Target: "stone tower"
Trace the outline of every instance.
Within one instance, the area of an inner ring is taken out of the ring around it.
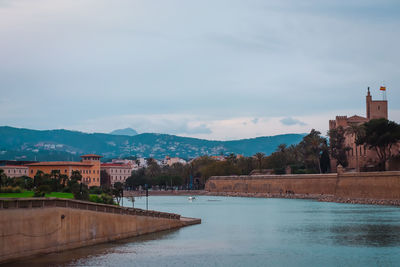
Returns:
[[[372,100],[372,97],[370,93],[370,89],[368,86],[368,90],[366,98],[366,116],[368,120],[375,119],[383,118],[388,119],[388,104],[387,100]]]

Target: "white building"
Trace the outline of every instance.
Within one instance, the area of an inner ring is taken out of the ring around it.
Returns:
[[[166,165],[171,166],[176,163],[179,163],[184,165],[188,163],[185,160],[178,157],[172,157],[166,156],[164,160],[163,159],[163,164]]]
[[[28,167],[21,165],[7,165],[3,166],[0,166],[0,169],[2,169],[4,170],[4,174],[8,177],[14,178],[15,177],[28,176]]]
[[[132,165],[128,164],[107,163],[102,163],[101,166],[101,170],[106,172],[109,176],[111,185],[113,185],[117,182],[125,183],[126,179],[131,176],[133,169]]]

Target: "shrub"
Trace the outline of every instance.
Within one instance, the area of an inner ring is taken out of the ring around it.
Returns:
[[[69,187],[68,186],[62,189],[63,194],[64,193],[71,193],[71,191]]]
[[[71,188],[71,192],[73,193],[75,199],[80,200],[90,201],[89,200],[89,191],[87,186],[81,183],[82,184],[74,183]]]
[[[20,187],[18,185],[17,187],[13,188],[13,193],[21,193],[22,191]]]
[[[90,195],[89,200],[91,202],[99,203],[103,203],[102,199],[97,195]]]
[[[48,185],[41,185],[35,189],[34,192],[34,197],[44,197],[46,193],[47,194],[51,193],[51,187]]]
[[[107,194],[102,193],[104,194],[101,194],[101,198],[102,198],[104,204],[111,204],[111,205],[115,204],[112,196]]]
[[[98,195],[104,192],[102,190],[101,188],[96,186],[93,186],[89,188],[89,192],[92,194],[96,194]]]
[[[10,186],[8,186],[4,188],[3,191],[5,193],[13,193],[13,188]]]
[[[89,201],[97,203],[110,204],[112,205],[115,204],[113,199],[111,195],[105,194],[104,193],[99,196],[100,195],[90,195],[89,200]]]

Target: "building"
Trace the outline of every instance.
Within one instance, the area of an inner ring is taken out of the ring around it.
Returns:
[[[388,119],[388,100],[373,100],[368,86],[368,90],[366,98],[366,117],[355,115],[350,117],[344,116],[336,116],[335,120],[329,120],[329,130],[337,128],[341,126],[345,130],[352,125],[360,125],[373,119],[383,118]],[[355,136],[345,131],[345,145],[351,149],[347,151],[348,164],[348,168],[356,170],[372,168],[377,164],[378,160],[376,152],[363,145],[355,145]],[[335,159],[331,159],[331,168],[332,172],[336,172],[337,161]],[[381,90],[385,90],[387,89],[381,86]]]
[[[179,163],[184,165],[188,163],[185,160],[178,157],[172,157],[166,156],[164,160],[162,161],[162,165],[166,165],[171,166],[176,163]]]
[[[131,164],[127,164],[107,163],[102,163],[101,166],[101,171],[106,174],[108,179],[107,180],[109,185],[113,185],[117,182],[119,182],[124,183],[128,177],[130,177],[133,170],[133,166]]]
[[[138,170],[139,168],[139,160],[120,159],[112,159],[112,163],[118,164],[129,165],[131,166],[133,170]]]
[[[4,173],[6,176],[11,178],[24,176],[28,176],[28,168],[27,166],[19,165],[7,165],[3,166],[0,166],[0,169],[3,169]]]
[[[102,156],[91,154],[81,156],[82,160],[79,162],[65,161],[47,162],[43,162],[28,164],[26,165],[28,168],[29,177],[33,178],[38,170],[49,174],[53,171],[60,171],[60,174],[66,175],[70,177],[73,171],[79,171],[82,176],[82,182],[90,187],[93,186],[100,186],[100,159]]]

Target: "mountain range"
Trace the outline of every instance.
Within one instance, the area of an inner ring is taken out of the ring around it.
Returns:
[[[0,159],[5,160],[36,160],[40,161],[53,160],[79,160],[79,156],[83,154],[92,153],[102,155],[105,159],[127,157],[127,156],[150,157],[160,159],[166,156],[177,157],[188,159],[204,155],[216,155],[233,153],[248,156],[253,155],[258,152],[262,152],[268,155],[275,151],[278,145],[283,143],[289,145],[299,143],[305,134],[286,134],[245,139],[230,141],[213,141],[165,134],[149,133],[136,134],[132,136],[100,133],[85,133],[77,131],[63,130],[36,130],[17,128],[6,126],[0,126]]]

